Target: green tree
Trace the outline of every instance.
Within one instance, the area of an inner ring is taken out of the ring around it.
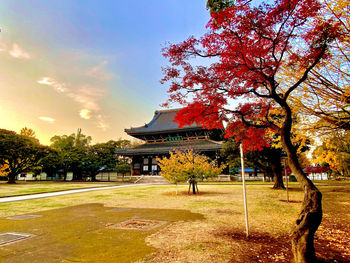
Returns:
[[[207,7],[210,11],[210,13],[221,11],[229,7],[233,6],[233,4],[234,4],[232,0],[208,0],[207,3]]]
[[[66,174],[69,170],[73,172],[73,180],[81,180],[83,175],[83,170],[86,169],[85,165],[86,157],[89,147],[92,138],[81,133],[81,129],[78,129],[77,134],[66,135],[60,136],[54,136],[49,140],[53,143],[49,146],[58,152],[59,158],[61,160],[61,164],[64,170],[65,175],[64,180],[66,179]]]
[[[48,148],[39,144],[37,141],[31,139],[26,136],[16,134],[15,132],[3,129],[0,129],[0,165],[5,165],[8,173],[8,183],[15,183],[16,176],[21,173],[27,172],[32,170],[38,167],[42,158],[48,153]]]
[[[66,168],[65,170],[63,159],[63,153],[51,148],[49,148],[48,153],[45,157],[42,158],[40,162],[40,166],[42,167],[42,171],[44,172],[48,175],[52,176],[57,170],[61,169],[64,171],[68,170]]]
[[[274,184],[273,189],[285,189],[283,182],[282,169],[281,162],[282,152],[282,148],[265,147],[260,151],[247,151],[245,155],[246,165],[256,170],[260,170],[264,172],[269,177],[273,178]],[[233,139],[229,139],[224,142],[223,147],[221,151],[221,155],[229,161],[231,166],[232,167],[237,169],[241,166],[240,159],[240,155],[238,145]]]
[[[31,138],[36,138],[36,136],[34,130],[30,128],[25,127],[21,129],[20,134],[21,135]]]
[[[124,179],[125,174],[131,172],[131,165],[127,163],[123,162],[122,162],[118,164],[117,164],[115,168],[115,170],[117,173],[121,173],[123,177],[123,181]]]
[[[114,170],[116,166],[119,161],[116,156],[115,151],[117,149],[123,148],[130,143],[128,140],[124,140],[120,139],[121,140],[115,141],[111,140],[105,143],[100,143],[93,145],[88,148],[87,153],[84,160],[84,167],[87,171],[91,177],[93,181],[96,181],[96,175],[102,170]]]

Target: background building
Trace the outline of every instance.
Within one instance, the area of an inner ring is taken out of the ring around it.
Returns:
[[[153,119],[149,123],[139,127],[127,129],[124,130],[127,134],[136,138],[144,141],[145,143],[132,148],[129,148],[118,151],[118,154],[132,158],[132,175],[158,175],[160,170],[156,158],[159,157],[168,156],[170,151],[175,149],[182,150],[188,150],[192,149],[198,153],[207,155],[210,159],[217,159],[219,164],[221,160],[219,152],[222,147],[222,139],[223,131],[219,129],[209,130],[203,129],[201,125],[197,125],[196,123],[179,128],[179,125],[173,120],[180,109],[174,109],[170,110],[165,110],[155,111]]]

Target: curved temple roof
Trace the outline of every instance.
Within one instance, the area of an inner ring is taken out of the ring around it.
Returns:
[[[173,121],[176,115],[180,110],[181,109],[173,109],[171,110],[163,110],[155,111],[154,117],[153,118],[149,123],[139,127],[132,127],[129,129],[125,129],[125,132],[130,135],[143,134],[154,133],[158,133],[170,131],[188,130],[197,129],[202,129],[202,126],[195,123],[191,125],[187,125],[181,128],[179,128],[179,124]]]
[[[194,151],[205,152],[219,151],[222,147],[222,142],[217,142],[207,139],[203,140],[195,140],[188,142],[173,143],[169,142],[161,143],[148,143],[136,146],[137,147],[123,149],[117,151],[117,155],[118,154],[126,156],[130,156],[144,154],[166,154],[175,149],[182,150],[194,149]]]

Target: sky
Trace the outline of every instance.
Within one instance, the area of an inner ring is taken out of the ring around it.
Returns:
[[[108,0],[0,0],[0,128],[20,132],[21,128],[26,127],[33,129],[42,144],[50,145],[50,138],[56,135],[73,134],[81,127],[82,133],[92,137],[94,143],[123,138],[132,139],[125,134],[124,129],[143,125],[151,120],[155,110],[161,109],[160,105],[167,100],[167,87],[159,82],[162,77],[161,67],[167,65],[167,61],[162,57],[161,50],[167,43],[178,43],[192,35],[199,36],[205,31],[205,27],[209,19],[209,14],[205,7],[206,0],[136,0],[130,1]]]

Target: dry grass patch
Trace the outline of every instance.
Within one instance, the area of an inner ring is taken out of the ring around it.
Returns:
[[[245,227],[241,185],[236,184],[224,185],[199,185],[200,195],[187,195],[188,185],[178,185],[178,196],[174,185],[142,186],[130,188],[116,189],[85,193],[5,204],[0,204],[0,216],[8,216],[47,210],[53,207],[64,207],[87,203],[101,203],[109,207],[149,209],[174,209],[180,211],[187,211],[203,215],[203,219],[195,221],[182,221],[185,215],[181,213],[173,213],[173,223],[144,237],[148,245],[155,248],[153,252],[137,262],[198,262],[202,263],[225,262],[291,262],[290,246],[288,238],[291,225],[297,217],[303,197],[303,193],[296,184],[292,184],[289,193],[289,197],[292,202],[286,203],[286,190],[271,190],[272,184],[247,184],[247,193],[251,236],[248,240],[244,235]],[[317,256],[325,262],[350,262],[348,237],[350,232],[350,227],[348,223],[350,219],[350,184],[346,183],[328,184],[323,181],[319,188],[323,194],[324,220],[316,236],[316,244]]]

